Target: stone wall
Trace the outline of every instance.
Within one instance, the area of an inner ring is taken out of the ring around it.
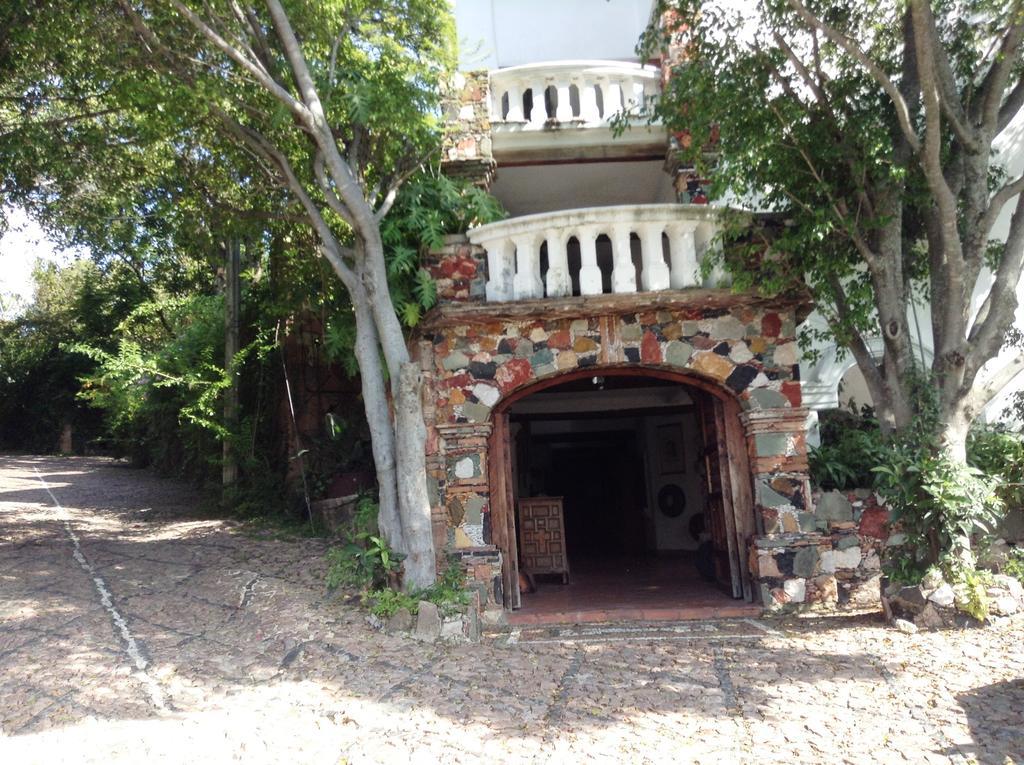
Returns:
[[[756,423],[778,421],[778,409],[784,409],[796,428],[806,417],[798,407],[800,390],[795,374],[792,316],[751,309],[701,311],[688,309],[573,319],[492,322],[484,325],[463,325],[436,329],[423,345],[421,359],[430,384],[434,437],[430,441],[445,458],[436,464],[437,495],[453,525],[452,540],[457,547],[489,543],[486,527],[488,473],[485,459],[492,410],[504,397],[534,382],[575,370],[630,366],[684,372],[713,383],[737,398]],[[802,434],[783,433],[780,440],[754,436],[753,453],[772,461],[763,473],[772,478],[772,485],[802,507],[807,507],[807,479],[796,474],[807,467]]]
[[[751,553],[751,567],[761,584],[763,602],[769,609],[777,610],[807,607],[822,611],[880,609],[881,554],[889,539],[889,512],[873,491],[854,490],[847,492],[815,492],[811,509],[798,515],[799,530],[770,534],[757,539]]]
[[[440,252],[432,253],[424,265],[435,282],[438,300],[443,302],[483,300],[485,296],[486,286],[486,256],[482,247],[469,243],[464,235],[446,236],[446,245]]]
[[[806,412],[801,406],[794,304],[738,301],[727,292],[644,311],[636,305],[640,296],[622,295],[601,303],[573,298],[535,303],[527,315],[511,304],[488,304],[482,299],[487,267],[484,252],[453,236],[442,250],[431,254],[426,265],[437,281],[441,307],[425,319],[416,348],[425,380],[425,412],[428,428],[428,467],[438,554],[453,552],[463,557],[468,574],[485,608],[501,606],[501,558],[490,527],[491,467],[488,463],[493,411],[504,399],[534,384],[572,372],[632,369],[671,372],[737,404],[740,411],[739,448],[746,448],[756,538],[747,540],[755,589],[771,607],[810,602],[852,602],[861,597],[853,578],[845,575],[853,556],[847,540],[854,520],[829,520],[815,511],[807,475]],[[866,543],[857,542],[858,566],[871,564]],[[837,513],[827,501],[824,512]]]
[[[493,155],[491,135],[489,73],[485,71],[456,73],[448,84],[443,102],[445,122],[442,150],[442,169],[449,176],[466,178],[485,187],[489,186],[494,174],[496,165]]]

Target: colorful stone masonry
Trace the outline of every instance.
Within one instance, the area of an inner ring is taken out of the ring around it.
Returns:
[[[489,72],[483,71],[456,73],[448,84],[443,102],[445,117],[445,131],[442,150],[442,168],[446,174],[467,179],[485,187],[489,186],[495,171],[496,163],[493,157],[490,118],[490,107]]]
[[[486,265],[483,251],[460,237],[449,237],[443,250],[432,254],[428,266],[437,282],[440,306],[424,321],[416,348],[424,375],[428,462],[437,550],[460,555],[486,609],[501,609],[501,552],[495,545],[490,526],[491,465],[487,464],[493,412],[506,397],[540,381],[579,370],[630,369],[676,373],[737,402],[746,443],[756,532],[744,551],[757,594],[769,609],[878,602],[878,551],[884,511],[863,499],[840,501],[828,495],[814,506],[809,485],[805,436],[806,410],[801,408],[795,304],[738,299],[726,290],[694,291],[694,300],[681,299],[647,310],[642,305],[651,295],[596,296],[613,300],[570,298],[536,301],[524,311],[522,304],[485,304],[483,296]]]
[[[845,492],[814,493],[812,509],[798,514],[798,530],[794,532],[768,533],[756,540],[750,551],[750,569],[760,583],[762,602],[770,610],[787,610],[798,606],[821,611],[874,610],[880,608],[881,564],[884,548],[901,540],[889,534],[889,512],[879,497],[869,490],[859,489]]]

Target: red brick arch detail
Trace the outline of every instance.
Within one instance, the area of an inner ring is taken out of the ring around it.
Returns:
[[[647,377],[672,381],[701,390],[720,400],[723,406],[725,433],[720,434],[720,442],[724,443],[727,454],[726,464],[730,473],[728,511],[745,520],[743,524],[752,535],[754,527],[753,506],[753,485],[745,435],[739,417],[742,407],[740,399],[731,391],[716,383],[690,372],[634,364],[585,367],[569,370],[525,384],[506,395],[492,409],[490,419],[493,425],[489,440],[487,457],[488,467],[489,510],[491,514],[491,541],[502,551],[502,579],[505,608],[518,608],[520,603],[518,588],[518,555],[509,454],[510,450],[508,409],[516,402],[533,394],[566,382],[594,376]]]

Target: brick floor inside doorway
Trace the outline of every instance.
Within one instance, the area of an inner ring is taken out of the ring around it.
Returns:
[[[536,593],[522,595],[522,608],[507,615],[509,625],[576,623],[639,620],[648,621],[698,619],[758,616],[763,611],[760,605],[733,598],[718,585],[701,579],[689,557],[649,557],[642,558],[597,557],[571,561],[570,583],[564,586],[558,577],[538,579]]]

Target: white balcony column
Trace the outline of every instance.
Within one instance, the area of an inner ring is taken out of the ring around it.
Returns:
[[[623,95],[623,109],[628,110],[637,105],[636,82],[632,77],[624,77],[621,83],[621,87]]]
[[[697,222],[672,223],[668,228],[670,240],[670,252],[671,270],[670,285],[672,289],[679,289],[696,286],[700,283],[699,278],[694,234]]]
[[[578,83],[580,102],[580,119],[587,123],[596,123],[601,120],[600,111],[598,107],[596,90],[598,86],[596,82],[587,78]]]
[[[595,226],[580,227],[577,237],[580,245],[581,259],[581,267],[579,277],[580,291],[582,295],[597,295],[603,293],[603,283],[602,274],[597,262],[596,242],[600,232]]]
[[[650,91],[650,84],[644,80],[638,80],[635,95],[636,99],[638,99],[638,105],[642,108],[646,108],[648,96],[652,96],[655,94]]]
[[[631,242],[630,236],[631,230],[629,224],[615,224],[612,228],[610,238],[612,243],[613,253],[612,293],[631,293],[636,292],[636,269],[632,261]]]
[[[620,82],[609,79],[604,94],[604,119],[607,120],[624,109],[627,104],[628,98],[626,99]]]
[[[561,297],[571,295],[572,291],[571,279],[569,271],[567,252],[567,244],[568,234],[564,229],[556,228],[548,231],[546,240],[547,244],[548,266],[546,277],[546,297]]]
[[[486,297],[488,301],[501,302],[512,300],[514,296],[513,281],[515,273],[514,260],[514,246],[512,240],[507,238],[482,243],[487,253],[488,273],[489,278],[486,287]]]
[[[542,125],[547,121],[548,117],[546,109],[546,102],[545,95],[547,84],[543,81],[531,83],[532,101],[533,105],[530,120],[531,124]]]
[[[568,122],[572,120],[573,116],[570,92],[570,83],[567,79],[557,83],[557,104],[555,117],[560,122]]]
[[[541,275],[539,243],[536,232],[513,236],[516,250],[516,271],[513,281],[515,299],[543,298],[544,294],[544,287]]]
[[[642,256],[642,286],[645,291],[654,291],[670,289],[670,270],[664,259],[662,243],[663,224],[657,223],[647,223],[640,226],[638,232],[641,240]]]
[[[508,99],[508,112],[504,120],[507,122],[524,122],[523,105],[523,93],[519,81],[511,81],[506,88],[506,92]]]
[[[704,281],[704,286],[711,288],[723,288],[731,286],[731,276],[727,271],[719,258],[715,258],[711,269],[707,277]],[[705,252],[704,258],[710,253]]]

